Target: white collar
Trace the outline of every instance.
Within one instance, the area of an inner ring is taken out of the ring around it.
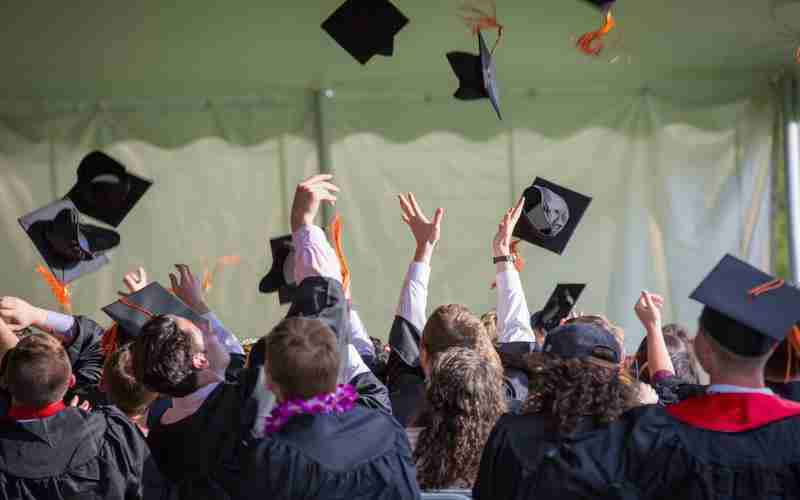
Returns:
[[[726,384],[713,384],[706,390],[707,394],[717,394],[736,393],[738,394],[753,393],[769,395],[774,395],[774,392],[768,388],[755,388]]]
[[[216,388],[222,382],[214,382],[198,389],[192,393],[184,397],[172,399],[172,405],[174,409],[182,408],[180,409],[199,407]]]

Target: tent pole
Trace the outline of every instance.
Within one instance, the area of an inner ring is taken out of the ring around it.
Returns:
[[[794,76],[788,76],[784,81],[783,110],[785,133],[784,150],[784,157],[788,220],[788,243],[790,274],[790,279],[796,283],[800,283],[800,125],[797,114],[797,82]]]
[[[314,126],[319,172],[323,174],[328,174],[333,173],[329,138],[327,133],[326,110],[328,100],[334,98],[334,93],[332,89],[321,89],[314,92]],[[321,208],[323,221],[321,223],[323,227],[332,219],[331,206],[327,203],[323,203]]]

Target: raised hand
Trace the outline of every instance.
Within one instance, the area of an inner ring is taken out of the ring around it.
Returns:
[[[493,257],[497,257],[510,255],[511,251],[511,242],[514,229],[522,213],[525,201],[523,196],[514,207],[508,210],[502,218],[492,244]]]
[[[313,176],[298,184],[293,202],[291,214],[291,226],[293,232],[303,225],[311,225],[319,210],[320,204],[324,201],[335,205],[337,198],[335,194],[341,190],[336,185],[329,181],[334,177],[329,174],[320,174]]]
[[[661,327],[662,317],[661,310],[664,304],[664,298],[655,294],[651,294],[646,291],[642,291],[641,295],[634,308],[636,314],[642,324],[649,333],[653,330],[660,331]]]
[[[0,298],[0,317],[13,332],[18,332],[30,327],[43,324],[47,318],[47,313],[45,310],[38,308],[19,298],[9,296]]]
[[[647,360],[648,370],[651,378],[661,371],[665,371],[674,374],[675,370],[665,342],[662,330],[662,310],[665,301],[661,296],[642,291],[641,295],[634,308],[637,316],[647,331]]]
[[[398,195],[402,214],[402,219],[410,228],[416,242],[415,262],[429,262],[434,249],[440,238],[441,234],[441,224],[444,214],[444,208],[437,208],[433,216],[433,220],[430,220],[426,217],[412,193]]]
[[[173,290],[178,297],[192,309],[200,315],[208,313],[210,310],[205,302],[202,287],[202,283],[192,273],[187,265],[177,263],[176,267],[179,277],[170,272],[170,279]]]
[[[148,285],[147,273],[143,267],[139,267],[136,271],[133,271],[126,273],[122,281],[130,294],[136,293],[144,288]],[[119,293],[124,295],[123,291]]]

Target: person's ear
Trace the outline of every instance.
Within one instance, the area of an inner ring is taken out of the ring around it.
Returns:
[[[71,389],[75,387],[76,383],[76,378],[74,374],[71,374],[70,376],[68,385],[69,389]]]
[[[206,354],[201,352],[202,353],[197,353],[193,355],[192,360],[192,364],[195,369],[199,370],[203,370],[209,368],[209,362]]]

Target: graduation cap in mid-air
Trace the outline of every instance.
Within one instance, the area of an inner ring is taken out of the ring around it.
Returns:
[[[367,63],[373,55],[393,56],[394,51],[394,38],[406,25],[410,20],[388,0],[347,0],[330,16],[320,26],[343,48],[353,57],[363,65]]]
[[[514,236],[533,244],[562,255],[564,250],[590,203],[592,198],[537,177],[532,185],[526,189],[523,195],[525,199],[523,213],[514,230]]]
[[[562,320],[570,314],[586,286],[585,284],[558,284],[542,310],[533,314],[531,320],[531,326],[535,328],[539,328],[547,332],[559,326]]]
[[[67,284],[88,273],[94,272],[110,262],[106,253],[120,244],[120,236],[115,231],[81,223],[80,215],[74,204],[67,198],[52,203],[20,218],[18,222],[32,241],[50,269],[54,277],[62,284]]]
[[[492,54],[489,50],[480,31],[478,31],[479,55],[463,52],[449,52],[446,56],[453,70],[459,81],[459,86],[453,96],[460,100],[472,100],[488,98],[498,117],[502,120],[499,98],[499,90],[497,85],[495,65]]]
[[[262,278],[259,285],[259,291],[266,294],[278,292],[279,303],[283,305],[293,301],[297,286],[294,282],[294,247],[291,235],[286,235],[270,240],[270,248],[273,260],[272,265],[267,275]]]
[[[722,346],[741,356],[755,357],[765,354],[788,335],[800,320],[800,290],[788,283],[767,274],[731,255],[726,255],[693,292],[690,297],[705,306],[700,318],[700,326]]]
[[[583,0],[603,12],[606,12],[615,2],[615,0]]]
[[[198,314],[176,296],[155,281],[139,291],[122,297],[117,301],[101,309],[130,337],[136,337],[147,322],[155,316],[166,315],[174,315],[191,321],[200,328],[207,326],[207,321]]]
[[[79,166],[77,172],[78,179],[76,183],[67,195],[81,213],[112,226],[117,227],[151,186],[153,182],[128,172],[124,166],[109,156],[99,151],[94,151],[85,156]]]

